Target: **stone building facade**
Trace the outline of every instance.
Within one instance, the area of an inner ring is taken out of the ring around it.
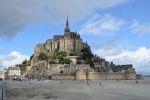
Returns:
[[[136,74],[134,71],[135,70],[127,70],[124,72],[98,72],[90,71],[84,72],[83,69],[77,69],[75,75],[63,74],[56,74],[52,76],[52,80],[63,80],[61,79],[70,80],[133,80],[137,79]]]
[[[16,76],[14,75],[19,76],[21,75],[21,71],[19,67],[9,67],[8,70],[8,76]]]
[[[8,69],[3,70],[5,71],[4,76],[3,78],[6,79],[10,79],[17,78],[21,76],[21,71],[19,67],[8,67]]]
[[[90,46],[86,43],[88,42],[84,43],[80,37],[80,36],[81,35],[76,32],[71,32],[69,26],[68,18],[67,16],[66,26],[64,30],[64,35],[55,35],[54,34],[53,39],[49,39],[45,42],[47,43],[41,44],[37,44],[34,51],[34,56],[38,56],[41,52],[45,53],[49,55],[52,55],[56,49],[60,51],[64,51],[67,52],[68,57],[70,55],[77,55],[81,53],[81,48],[82,50],[85,46],[86,47],[90,49]]]

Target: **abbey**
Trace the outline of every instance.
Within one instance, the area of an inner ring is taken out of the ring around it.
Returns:
[[[53,55],[53,54],[56,49],[60,51],[64,51],[67,52],[68,57],[70,55],[77,55],[81,53],[81,49],[85,48],[85,47],[90,49],[90,46],[86,43],[88,42],[84,43],[80,37],[80,36],[81,35],[76,32],[71,32],[69,26],[68,18],[67,16],[66,26],[64,30],[64,35],[55,35],[54,34],[53,39],[49,39],[45,42],[47,43],[41,44],[37,44],[34,51],[34,56],[38,56],[41,52],[46,53],[48,54],[46,55]]]

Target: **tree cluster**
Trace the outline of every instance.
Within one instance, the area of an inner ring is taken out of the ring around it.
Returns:
[[[43,52],[39,54],[38,59],[41,60],[48,60],[48,56],[44,53]]]
[[[76,59],[78,59],[77,64],[82,64],[82,63],[86,64],[90,64],[90,67],[94,68],[94,64],[92,60],[93,56],[94,58],[93,54],[89,48],[83,48],[81,51],[81,55]],[[85,62],[82,62],[83,61]]]
[[[39,60],[44,60],[49,61],[50,64],[55,64],[59,63],[60,64],[65,64],[63,63],[68,64],[70,64],[72,61],[69,59],[65,57],[67,57],[67,53],[63,51],[61,51],[59,52],[57,48],[54,52],[55,53],[51,56],[48,56],[44,53],[40,53],[38,57]]]
[[[27,60],[26,58],[22,63],[23,64],[16,64],[18,65],[15,65],[19,67],[21,71],[21,75],[23,75],[23,74],[26,70],[26,66],[29,66],[30,65]]]

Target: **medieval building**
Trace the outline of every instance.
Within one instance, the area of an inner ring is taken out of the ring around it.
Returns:
[[[70,55],[77,55],[81,53],[81,48],[82,50],[85,46],[86,47],[90,49],[90,46],[86,43],[84,43],[80,37],[80,36],[81,35],[76,32],[71,32],[69,26],[68,18],[67,16],[66,26],[64,30],[64,35],[55,35],[54,34],[53,39],[49,39],[45,42],[47,43],[41,44],[37,44],[34,51],[34,56],[38,56],[41,52],[46,53],[48,55],[52,55],[56,49],[60,51],[64,51],[67,52],[68,57]]]

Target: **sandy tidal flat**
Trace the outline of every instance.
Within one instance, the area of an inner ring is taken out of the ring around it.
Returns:
[[[136,84],[135,80],[119,80],[121,81],[114,80],[110,80],[90,81],[67,81],[63,80],[61,84],[61,82],[60,80],[58,81],[50,80],[38,82],[34,80],[34,81],[29,82],[11,81],[5,81],[5,88],[6,92],[7,100],[150,100],[150,78],[149,78],[142,80],[138,80],[138,84]]]

